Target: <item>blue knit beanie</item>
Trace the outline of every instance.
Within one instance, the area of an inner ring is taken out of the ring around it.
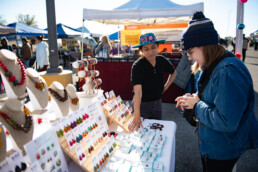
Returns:
[[[198,47],[207,45],[218,44],[218,34],[214,27],[214,26],[211,20],[205,17],[203,13],[200,10],[193,15],[192,19],[189,23],[189,27],[188,28],[183,34],[181,38],[181,48],[184,50],[186,50],[193,47]]]

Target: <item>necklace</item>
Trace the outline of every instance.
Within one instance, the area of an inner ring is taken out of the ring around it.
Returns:
[[[41,81],[41,78],[39,82],[38,82],[34,80],[28,75],[27,75],[30,80],[34,83],[35,88],[36,88],[41,91],[43,91],[45,87],[45,83]]]
[[[1,115],[3,119],[4,117],[4,119],[12,128],[16,130],[20,130],[26,133],[29,131],[32,125],[32,117],[29,110],[24,106],[25,119],[25,123],[24,125],[18,124],[15,120],[11,118],[6,114],[2,112],[0,112],[0,117]]]
[[[13,82],[14,86],[20,85],[19,86],[24,84],[25,82],[26,77],[25,74],[25,70],[23,65],[21,61],[17,58],[17,61],[20,67],[21,73],[22,73],[22,77],[21,82],[18,82],[16,79],[16,78],[11,71],[10,72],[1,60],[0,61],[0,65],[5,72],[5,74],[8,78],[9,76],[9,82]]]
[[[75,105],[77,105],[79,101],[79,98],[77,97],[73,99],[71,99],[71,103]]]
[[[64,97],[61,97],[58,92],[50,88],[48,88],[48,89],[53,96],[57,99],[62,102],[64,102],[68,99],[68,95],[66,89],[64,89],[64,95],[65,93]]]

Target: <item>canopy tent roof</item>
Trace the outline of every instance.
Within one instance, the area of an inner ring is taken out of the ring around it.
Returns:
[[[111,40],[115,40],[120,39],[121,35],[120,31],[116,32],[112,34],[109,35],[109,39]]]
[[[81,31],[78,30],[68,26],[64,25],[60,23],[58,24],[57,25],[57,34],[58,38],[73,38],[75,36],[81,36],[82,32],[81,34]],[[83,36],[88,36],[91,34],[84,32],[85,35]]]
[[[82,32],[82,29],[83,28],[83,31],[86,33],[90,33],[90,31],[84,26],[85,27],[81,27],[75,29],[81,32]]]
[[[11,27],[15,29],[15,34],[18,35],[25,36],[23,37],[36,36],[42,35],[47,36],[48,34],[48,32],[46,30],[40,29],[36,27],[31,26],[21,23],[12,23],[7,26],[10,27]]]
[[[15,33],[15,29],[11,27],[4,26],[0,24],[0,34],[6,34]]]
[[[197,11],[203,11],[203,3],[198,3],[190,5],[179,5],[168,0],[147,0],[149,1],[143,0],[130,0],[129,2],[119,7],[112,10],[105,10],[83,9],[83,19],[95,21],[108,24],[120,24],[124,25],[135,24],[158,24],[177,23],[188,22],[193,14]]]

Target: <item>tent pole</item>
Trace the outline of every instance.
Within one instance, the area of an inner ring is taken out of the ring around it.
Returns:
[[[119,35],[120,37],[119,25],[118,28],[118,41],[119,39],[118,46],[118,58],[119,56],[119,52],[120,54],[119,50],[121,45],[120,43],[120,40]]]
[[[236,33],[235,50],[235,54],[240,54],[241,56],[241,60],[242,58],[242,54],[243,38],[243,29],[238,29],[238,24],[243,24],[244,12],[244,4],[238,0],[237,1],[237,16],[236,29]]]
[[[81,52],[81,61],[83,58],[84,46],[83,45],[84,31],[84,20],[83,18],[82,27],[82,38],[81,45],[82,43],[81,47],[82,45]]]

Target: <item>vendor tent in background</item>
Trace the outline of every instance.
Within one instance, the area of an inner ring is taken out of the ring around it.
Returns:
[[[58,38],[72,38],[76,36],[81,36],[82,33],[78,30],[68,26],[64,25],[60,23],[58,24],[57,25],[57,30]],[[85,32],[84,31],[84,35],[85,37],[90,35],[89,33]]]
[[[8,34],[15,33],[15,29],[14,28],[1,25],[0,26],[0,34]]]
[[[15,33],[12,34],[23,36],[21,37],[37,36],[42,35],[47,36],[48,34],[48,32],[46,30],[40,29],[36,27],[31,26],[21,23],[12,23],[7,26],[10,27],[11,27],[15,29]],[[10,35],[12,35],[11,33]]]
[[[121,38],[121,34],[119,30],[118,32],[116,32],[112,34],[109,35],[109,39],[112,40],[116,40]]]
[[[91,37],[101,37],[102,35],[103,34],[94,33],[90,32],[85,26],[84,28],[84,33],[90,33]],[[80,28],[76,28],[76,30],[80,30],[78,31],[82,32],[82,27],[78,27]]]
[[[188,22],[193,14],[197,11],[203,11],[203,3],[199,3],[190,5],[179,5],[172,2],[168,0],[147,0],[149,1],[143,0],[132,0],[127,3],[119,7],[112,10],[104,10],[84,9],[83,14],[83,19],[88,20],[97,21],[101,23],[120,25],[119,24],[125,25],[134,24],[156,24],[179,23]]]

